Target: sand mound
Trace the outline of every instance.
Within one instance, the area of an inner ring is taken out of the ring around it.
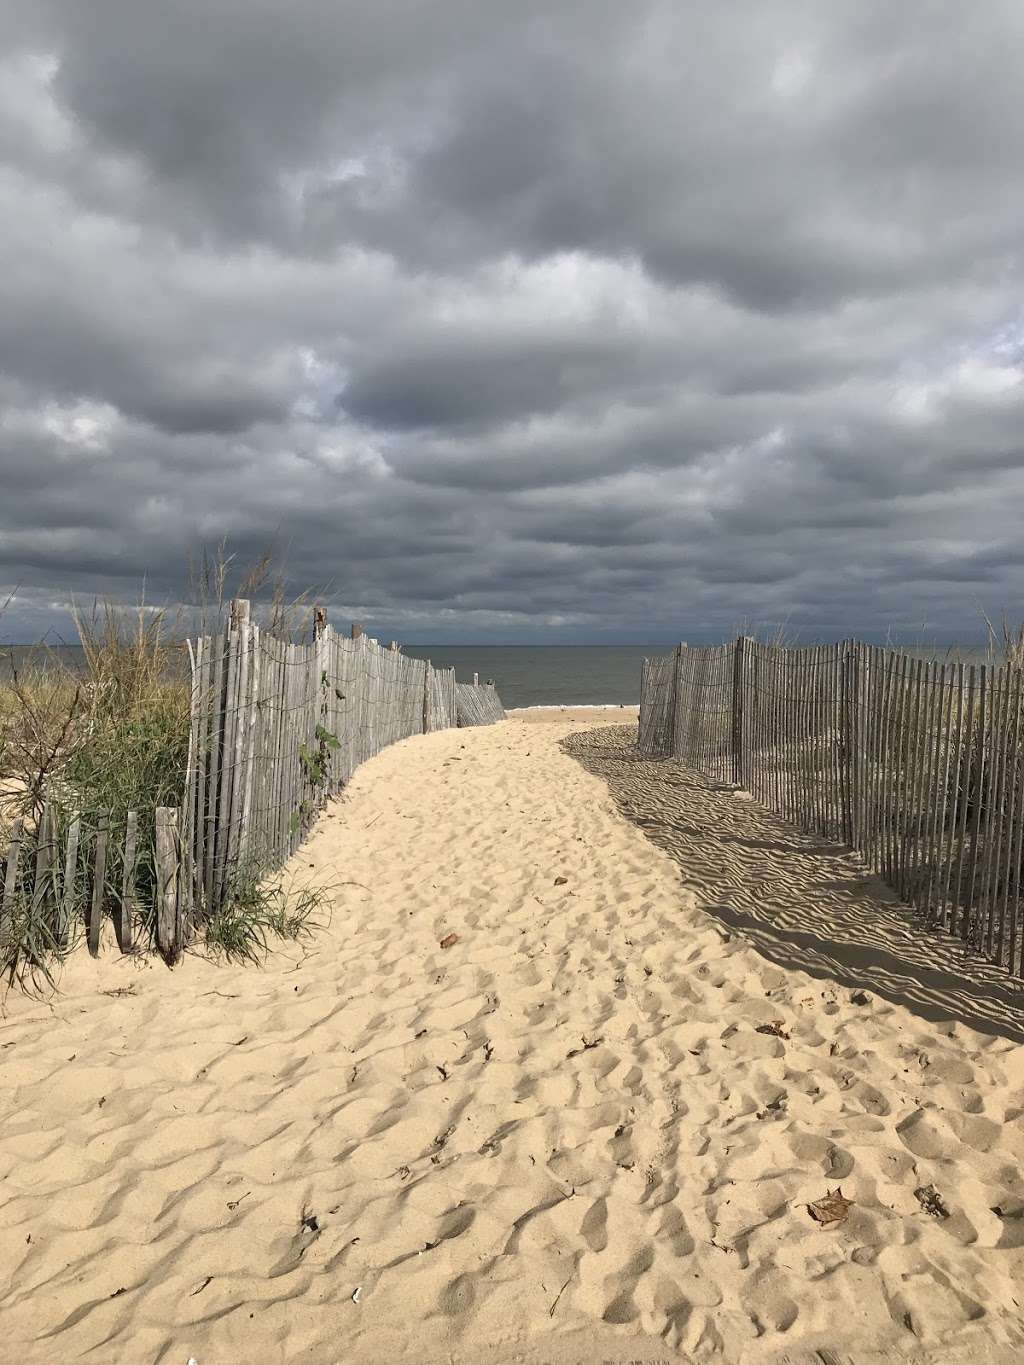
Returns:
[[[335,887],[332,925],[304,952],[278,953],[262,972],[189,960],[176,970],[115,959],[71,964],[60,996],[46,1004],[8,996],[0,1056],[0,1303],[7,1353],[19,1361],[216,1362],[544,1362],[702,1359],[761,1360],[1015,1359],[1024,1268],[1024,1084],[1019,1047],[1002,1037],[927,1022],[904,1008],[772,964],[698,908],[675,863],[620,814],[603,782],[559,748],[569,723],[432,734],[396,745],[365,766],[295,860],[296,872]],[[838,1186],[852,1202],[844,1222],[822,1226],[807,1207]],[[948,1216],[928,1210],[917,1192],[932,1186]]]

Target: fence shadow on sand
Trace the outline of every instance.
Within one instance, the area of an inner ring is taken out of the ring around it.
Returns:
[[[957,1020],[982,1032],[1024,1043],[1024,989],[1002,970],[967,952],[957,940],[928,928],[849,850],[797,830],[731,787],[707,778],[672,759],[643,757],[636,749],[636,728],[623,725],[570,735],[563,747],[589,771],[605,781],[621,812],[680,865],[683,885],[695,893],[703,910],[739,933],[775,965],[833,979],[853,989],[868,989],[930,1021]]]

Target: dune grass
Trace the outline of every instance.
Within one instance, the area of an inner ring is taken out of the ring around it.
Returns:
[[[82,850],[91,848],[101,821],[120,837],[130,810],[137,814],[139,855],[135,873],[138,943],[151,939],[156,887],[153,849],[156,808],[181,804],[188,764],[191,685],[187,635],[216,632],[225,617],[229,559],[223,548],[214,560],[205,559],[193,575],[192,605],[187,612],[145,605],[129,609],[108,600],[72,612],[82,661],[76,667],[57,651],[42,645],[17,664],[12,653],[6,679],[0,675],[0,875],[14,820],[22,818],[26,843],[0,954],[0,971],[10,975],[39,974],[51,982],[51,966],[73,949],[81,936],[84,869],[79,863],[80,888],[67,888],[79,916],[55,932],[52,913],[33,877],[37,826],[49,796],[56,826],[55,846],[63,848],[72,811],[79,820]],[[254,865],[234,871],[228,907],[197,928],[212,953],[235,960],[260,961],[275,938],[296,939],[311,931],[325,900],[320,893],[288,891]],[[282,573],[267,554],[239,578],[235,596],[264,595],[266,629],[286,638],[301,639],[312,629],[311,595],[287,596]],[[111,837],[105,875],[107,891],[116,897],[122,883],[123,838]]]

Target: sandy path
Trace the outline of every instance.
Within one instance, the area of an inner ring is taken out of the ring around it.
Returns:
[[[220,968],[193,958],[171,973],[150,963],[76,961],[52,1005],[6,999],[0,1065],[0,1321],[11,1360],[119,1362],[441,1362],[723,1359],[727,1360],[1016,1360],[1024,1273],[1024,1075],[1016,1044],[920,1019],[901,1007],[772,965],[701,912],[672,859],[619,814],[604,783],[558,747],[576,723],[501,726],[418,738],[388,750],[362,769],[296,860],[303,874],[335,885],[333,923],[306,952],[279,953],[264,970]],[[839,1184],[855,1202],[843,1226],[820,1229],[805,1206]],[[926,1214],[913,1191],[934,1183],[950,1217]]]

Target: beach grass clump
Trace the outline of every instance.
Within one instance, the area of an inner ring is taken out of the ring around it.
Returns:
[[[325,925],[329,915],[329,897],[327,889],[320,887],[287,885],[282,879],[268,879],[259,863],[250,861],[240,865],[233,875],[224,901],[206,920],[203,927],[206,947],[215,956],[230,962],[262,964],[276,940],[297,942],[307,938]]]
[[[81,665],[77,668],[43,645],[25,664],[11,664],[8,681],[0,688],[0,759],[9,800],[25,814],[40,814],[48,793],[59,793],[63,801],[86,810],[105,810],[115,822],[132,810],[141,811],[180,802],[188,751],[190,691],[185,646],[174,635],[166,611],[141,608],[128,612],[112,603],[97,604],[89,615],[76,611],[74,617],[81,649]]]
[[[129,610],[109,602],[95,604],[90,612],[73,611],[81,658],[69,664],[65,655],[41,645],[25,662],[12,662],[0,690],[0,846],[5,848],[14,817],[21,816],[30,843],[48,801],[56,828],[63,834],[73,818],[80,825],[80,867],[91,855],[99,827],[110,829],[105,869],[105,884],[115,892],[121,887],[125,827],[129,810],[136,812],[138,858],[135,869],[136,902],[145,907],[154,902],[155,873],[151,856],[156,807],[179,805],[183,794],[189,744],[190,686],[186,647],[176,635],[177,620],[164,610],[141,607]],[[63,956],[64,947],[54,939],[45,896],[31,895],[16,918],[18,929],[5,956],[26,965]]]
[[[43,987],[55,988],[57,969],[82,938],[81,925],[65,937],[58,933],[51,918],[42,911],[31,887],[19,889],[9,904],[0,939],[0,978],[30,991]]]
[[[986,614],[984,618],[988,637],[988,651],[989,662],[995,665],[1008,663],[1016,667],[1024,666],[1024,623],[1013,626],[1004,614],[998,628]]]
[[[119,820],[130,810],[141,812],[180,803],[188,758],[190,691],[186,651],[165,611],[140,608],[128,615],[108,602],[94,609],[89,618],[76,611],[75,620],[84,659],[81,712],[63,775],[87,806],[108,811],[112,820]]]

